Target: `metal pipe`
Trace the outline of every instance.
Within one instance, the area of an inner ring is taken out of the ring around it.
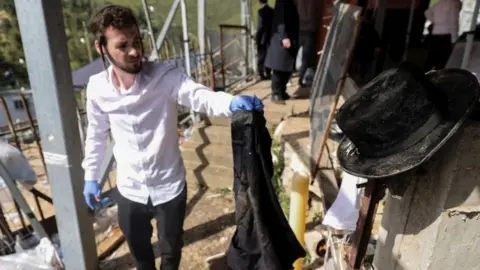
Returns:
[[[219,49],[221,68],[220,73],[221,71],[222,86],[224,89],[225,92],[226,84],[224,65],[224,61],[223,42],[223,29],[222,25],[220,25],[219,30]]]
[[[307,173],[303,172],[296,172],[293,177],[291,185],[290,204],[289,223],[297,239],[303,247],[305,244],[305,240],[304,238],[306,226],[306,217],[308,200],[309,190],[309,177]],[[303,258],[298,258],[294,263],[294,269],[298,270],[302,269],[303,263]]]
[[[187,75],[191,76],[190,56],[189,39],[188,32],[187,17],[187,13],[186,4],[185,0],[181,0],[182,29],[184,50],[185,67]]]
[[[200,52],[202,56],[202,61],[204,58],[205,53],[206,55],[205,36],[205,23],[206,13],[205,8],[206,10],[206,5],[205,0],[197,0],[197,16],[198,26],[197,24],[198,31],[197,29],[198,35],[198,41]]]
[[[48,175],[52,196],[56,206],[55,211],[55,217],[62,245],[64,269],[96,269],[98,265],[98,259],[95,246],[95,238],[92,225],[92,218],[89,214],[82,193],[84,172],[79,165],[82,160],[81,145],[78,127],[76,123],[75,100],[72,81],[64,23],[61,0],[15,0],[15,7],[28,70],[29,80],[33,91],[33,98],[48,171]],[[41,238],[47,236],[45,232],[11,178],[4,177],[5,182],[9,188],[13,196]],[[0,174],[5,175],[5,167],[0,165]]]
[[[191,76],[190,54],[189,41],[188,31],[187,18],[187,9],[185,0],[181,0],[181,4],[182,26],[182,30],[183,38],[184,52],[185,66],[186,72],[188,76]],[[190,110],[191,117],[194,124],[197,122],[196,115],[194,111]]]
[[[47,168],[43,151],[39,136],[35,127],[35,125],[30,109],[28,102],[24,94],[20,94],[21,100],[23,104],[26,118],[30,126],[33,137],[37,145],[38,149],[45,172],[47,175]]]
[[[158,50],[160,47],[155,46],[155,39],[151,22],[151,19],[148,7],[147,0],[142,0],[143,7],[147,23],[148,31],[151,40],[153,56],[153,60],[159,60],[159,55]]]
[[[164,23],[161,30],[159,35],[157,38],[156,43],[156,47],[157,49],[161,48],[162,45],[164,41],[169,28],[170,28],[172,22],[179,4],[181,0],[175,0],[172,5],[170,10]]]
[[[19,206],[25,214],[29,220],[32,226],[40,238],[47,237],[48,236],[42,225],[40,223],[36,218],[33,212],[26,201],[10,175],[7,170],[4,164],[0,160],[0,175],[3,179],[11,194],[15,201]]]

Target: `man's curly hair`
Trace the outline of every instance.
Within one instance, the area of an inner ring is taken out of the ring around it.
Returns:
[[[101,8],[96,12],[93,15],[90,20],[89,30],[94,36],[97,41],[98,39],[103,46],[105,41],[106,40],[102,40],[106,29],[111,26],[117,29],[122,29],[134,26],[138,27],[137,21],[133,12],[130,8],[123,6],[110,4],[112,5],[107,5]]]
[[[102,59],[103,63],[104,69],[106,69],[106,61],[103,46],[106,46],[107,41],[104,35],[107,28],[112,27],[118,29],[123,29],[128,28],[134,26],[138,29],[138,25],[137,21],[133,12],[130,8],[124,6],[111,4],[103,7],[94,13],[90,20],[89,26],[89,30],[93,35],[95,39],[99,42],[100,48],[100,55]],[[143,51],[143,43],[142,45],[142,53]]]

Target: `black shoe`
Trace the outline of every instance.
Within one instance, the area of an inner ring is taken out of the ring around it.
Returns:
[[[283,97],[284,100],[288,100],[292,98],[291,97],[288,93],[284,93],[282,97]]]
[[[279,95],[272,95],[271,101],[274,103],[283,105],[287,104],[285,102],[285,99]]]

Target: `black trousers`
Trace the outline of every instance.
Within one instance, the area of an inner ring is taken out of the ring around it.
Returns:
[[[152,218],[155,218],[158,232],[158,242],[161,259],[160,270],[175,270],[179,269],[183,244],[183,226],[186,210],[187,188],[185,187],[181,194],[172,200],[163,204],[153,206],[150,199],[146,205],[134,202],[120,195],[118,206],[118,217],[119,225],[125,237],[138,270],[155,270],[155,257],[151,241],[153,230],[151,223]]]
[[[299,36],[299,47],[302,47],[302,62],[301,66],[299,70],[299,81],[302,85],[302,81],[308,67],[309,68],[316,68],[316,33],[312,31],[313,32],[305,31],[300,31]]]
[[[257,47],[257,71],[259,75],[262,79],[266,79],[270,77],[271,75],[271,69],[266,67],[264,65],[267,53],[267,46],[266,46],[261,45]]]
[[[431,35],[427,46],[428,46],[429,50],[426,62],[426,66],[425,71],[429,71],[433,69],[438,70],[445,68],[452,51],[453,47],[451,40],[451,34],[447,34],[445,35]]]
[[[286,91],[287,86],[286,86],[290,78],[292,73],[291,72],[287,72],[275,70],[273,70],[272,81],[272,96],[276,95],[280,97],[285,97]]]

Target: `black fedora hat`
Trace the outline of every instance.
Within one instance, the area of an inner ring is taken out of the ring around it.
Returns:
[[[475,75],[465,70],[459,69],[445,69],[424,74],[420,68],[411,64],[403,64],[396,68],[384,71],[346,101],[336,114],[336,122],[345,135],[338,147],[337,156],[342,169],[351,174],[369,179],[389,177],[412,169],[420,165],[431,157],[456,131],[473,110],[479,99],[480,93],[480,86]]]

